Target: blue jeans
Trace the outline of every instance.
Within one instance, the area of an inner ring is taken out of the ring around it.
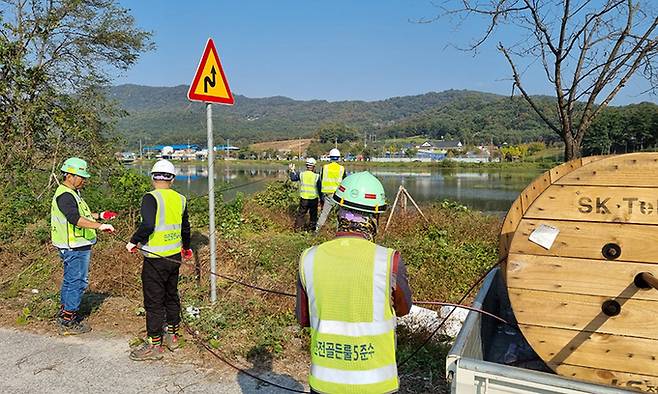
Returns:
[[[72,250],[60,249],[59,253],[64,265],[64,275],[61,290],[61,303],[66,311],[73,312],[78,311],[81,302],[82,296],[88,285],[88,272],[91,254],[91,249],[83,250]]]

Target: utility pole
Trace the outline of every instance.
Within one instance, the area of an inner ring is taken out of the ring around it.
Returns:
[[[226,149],[226,158],[229,159],[230,157],[230,139],[227,138]]]
[[[141,161],[142,158],[142,140],[140,137],[139,142],[139,157]]]

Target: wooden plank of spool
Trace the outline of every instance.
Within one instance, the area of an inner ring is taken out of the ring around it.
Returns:
[[[602,304],[612,298],[608,297],[561,293],[509,288],[510,297],[514,297],[516,301],[514,305],[515,315],[519,324],[529,324],[575,330],[595,331],[599,333],[618,335],[629,335],[632,331],[632,336],[656,340],[658,336],[658,305],[655,301],[637,300],[630,298],[640,290],[634,287],[617,294],[624,295],[613,298],[620,304],[620,314],[610,317],[602,311]],[[658,353],[658,341],[655,345]],[[545,313],[546,309],[553,312]]]
[[[597,383],[630,386],[648,391],[658,386],[658,333],[655,329],[658,312],[658,290],[638,288],[643,284],[634,281],[639,272],[648,272],[658,278],[658,176],[658,152],[580,159],[550,169],[548,186],[544,174],[524,190],[508,215],[501,231],[501,254],[507,253],[506,278],[511,304],[522,332],[539,356],[558,373]],[[531,234],[541,223],[557,228],[559,232],[553,243],[547,249],[528,240]]]
[[[548,367],[554,368],[563,363],[599,369],[641,374],[656,377],[655,371],[658,358],[658,344],[655,340],[589,332],[556,328],[525,325],[520,325],[525,332],[538,339],[530,342],[535,351],[546,354]]]
[[[566,175],[581,167],[582,163],[582,159],[578,159],[568,162],[564,163],[550,170],[549,171],[551,182],[553,184]]]
[[[519,196],[513,203],[504,220],[501,230],[501,234],[499,238],[500,256],[501,257],[507,256],[513,236],[523,216],[521,197]]]
[[[658,194],[656,189],[650,188],[626,187],[574,186],[564,186],[560,185],[552,187],[537,198],[525,213],[524,218],[542,219],[569,220],[604,222],[616,222],[646,224],[656,224],[658,220]]]
[[[562,364],[556,368],[560,375],[582,380],[593,381],[599,381],[604,384],[615,386],[621,389],[630,390],[645,391],[654,393],[658,392],[658,379],[653,376],[643,375],[636,373],[628,373],[616,371],[591,368],[566,364]]]
[[[615,223],[600,223],[569,221],[523,219],[519,225],[511,244],[510,253],[531,255],[569,257],[602,260],[606,260],[602,253],[603,247],[610,243],[621,246],[621,254],[619,259],[628,262],[658,263],[658,226]],[[530,241],[527,237],[541,224],[545,224],[556,228],[560,231],[550,251]],[[608,260],[610,264],[622,262]]]
[[[654,176],[646,176],[658,168],[658,153],[636,153],[618,156],[613,156],[594,162],[588,163],[586,170],[566,174],[558,180],[551,182],[564,185],[584,185],[617,186],[658,187],[658,177]]]
[[[650,264],[625,262],[621,264],[598,260],[581,259],[514,254],[508,256],[507,285],[511,289],[531,289],[558,293],[579,294],[608,297],[614,297],[620,294],[635,278],[640,272],[651,272],[658,278],[658,265]],[[632,298],[639,300],[658,301],[658,292],[647,289],[636,292]]]

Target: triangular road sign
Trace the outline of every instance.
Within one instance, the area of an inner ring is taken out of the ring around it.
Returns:
[[[209,38],[194,78],[188,92],[188,99],[194,101],[210,102],[230,105],[234,105],[234,99],[230,89],[219,59],[213,40]]]

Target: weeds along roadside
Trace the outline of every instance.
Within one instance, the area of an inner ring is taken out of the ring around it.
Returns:
[[[208,296],[209,279],[205,271],[209,266],[207,227],[207,198],[191,199],[188,208],[193,229],[193,245],[199,263],[203,269],[198,282],[193,275],[184,275],[179,286],[183,297],[183,309],[189,306],[201,309],[199,318],[187,317],[188,322],[213,346],[227,355],[241,359],[272,356],[282,364],[307,364],[308,334],[297,327],[294,317],[294,299],[266,294],[218,279],[218,301],[211,307]],[[431,224],[427,225],[417,215],[395,216],[387,234],[378,238],[378,243],[400,250],[407,266],[415,299],[454,301],[495,261],[500,219],[471,211],[457,204],[445,202],[422,207]],[[259,286],[295,293],[298,255],[307,247],[332,238],[330,224],[318,237],[292,232],[292,215],[298,202],[295,184],[277,181],[268,185],[266,189],[248,198],[241,196],[227,203],[217,197],[218,270],[222,273]],[[2,258],[0,296],[13,309],[17,324],[30,324],[50,319],[59,307],[58,290],[62,274],[60,261],[54,249],[49,246],[49,226],[47,222],[51,193],[46,193],[48,211],[35,216],[20,235],[15,234],[0,254]],[[99,244],[94,247],[90,276],[90,290],[97,293],[141,301],[141,258],[126,253],[121,242],[109,235],[101,234]],[[148,179],[126,171],[104,189],[91,186],[83,193],[91,208],[116,209],[123,215],[114,225],[119,231],[117,238],[128,239],[138,222],[138,210],[142,194],[149,189]],[[429,376],[440,382],[442,378],[446,345],[434,343],[400,371],[403,380]],[[399,334],[400,359],[413,350],[425,333],[413,333],[401,329]],[[31,289],[39,289],[39,294],[33,294]]]

